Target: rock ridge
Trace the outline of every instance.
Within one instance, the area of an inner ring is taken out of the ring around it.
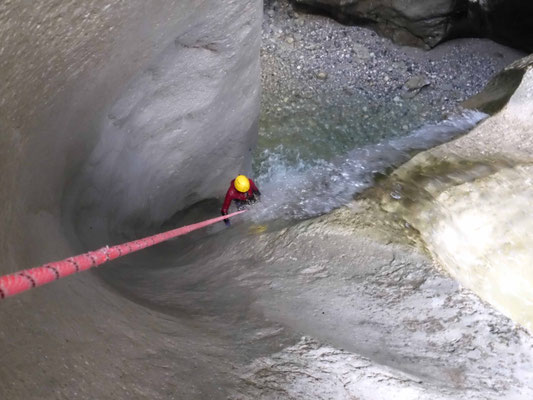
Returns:
[[[295,5],[305,7],[310,10],[326,13],[344,23],[369,25],[383,35],[391,38],[395,43],[431,48],[446,40],[458,37],[487,37],[507,45],[529,51],[533,51],[533,35],[530,34],[533,21],[533,3],[516,0],[435,0],[431,1],[419,0],[412,1],[408,0],[292,0]]]

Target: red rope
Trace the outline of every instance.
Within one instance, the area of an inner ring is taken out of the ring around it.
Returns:
[[[100,265],[133,252],[144,249],[176,237],[181,236],[193,231],[245,212],[247,210],[242,210],[223,216],[204,221],[133,241],[111,247],[107,246],[97,250],[40,266],[0,277],[0,298],[3,299],[61,278],[77,272],[83,271]]]

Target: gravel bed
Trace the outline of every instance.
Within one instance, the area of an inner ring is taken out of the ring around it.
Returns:
[[[259,164],[282,146],[281,157],[290,162],[328,159],[357,147],[404,135],[423,125],[439,121],[460,112],[460,102],[481,90],[493,74],[515,59],[521,57],[523,53],[484,39],[459,39],[444,44],[430,51],[396,45],[367,28],[343,25],[327,17],[299,12],[289,2],[264,0],[263,42],[261,51],[263,95],[259,145],[257,157]]]

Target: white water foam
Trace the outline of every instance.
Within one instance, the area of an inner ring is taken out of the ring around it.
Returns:
[[[252,208],[248,216],[257,222],[275,219],[302,219],[326,213],[349,202],[355,194],[370,186],[376,174],[385,172],[387,168],[397,166],[407,161],[415,153],[448,141],[470,130],[488,115],[477,111],[467,111],[435,125],[428,125],[414,131],[408,136],[355,149],[343,156],[330,161],[317,161],[311,166],[302,161],[290,166],[282,160],[279,152],[272,152],[261,165],[259,170],[266,171],[255,179],[263,194],[260,204]]]

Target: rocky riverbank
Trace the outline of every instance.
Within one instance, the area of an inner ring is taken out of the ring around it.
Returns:
[[[380,37],[371,30],[355,26],[346,26],[326,17],[297,12],[289,2],[266,0],[263,27],[263,42],[261,51],[263,96],[258,161],[264,160],[261,153],[281,144],[287,147],[297,141],[301,143],[299,156],[292,154],[286,158],[327,158],[364,144],[377,142],[384,139],[404,135],[425,124],[438,121],[459,111],[461,102],[481,90],[492,75],[523,54],[522,53],[483,39],[462,39],[446,43],[430,51],[396,45],[388,39]],[[325,149],[323,144],[327,141],[336,143]]]

